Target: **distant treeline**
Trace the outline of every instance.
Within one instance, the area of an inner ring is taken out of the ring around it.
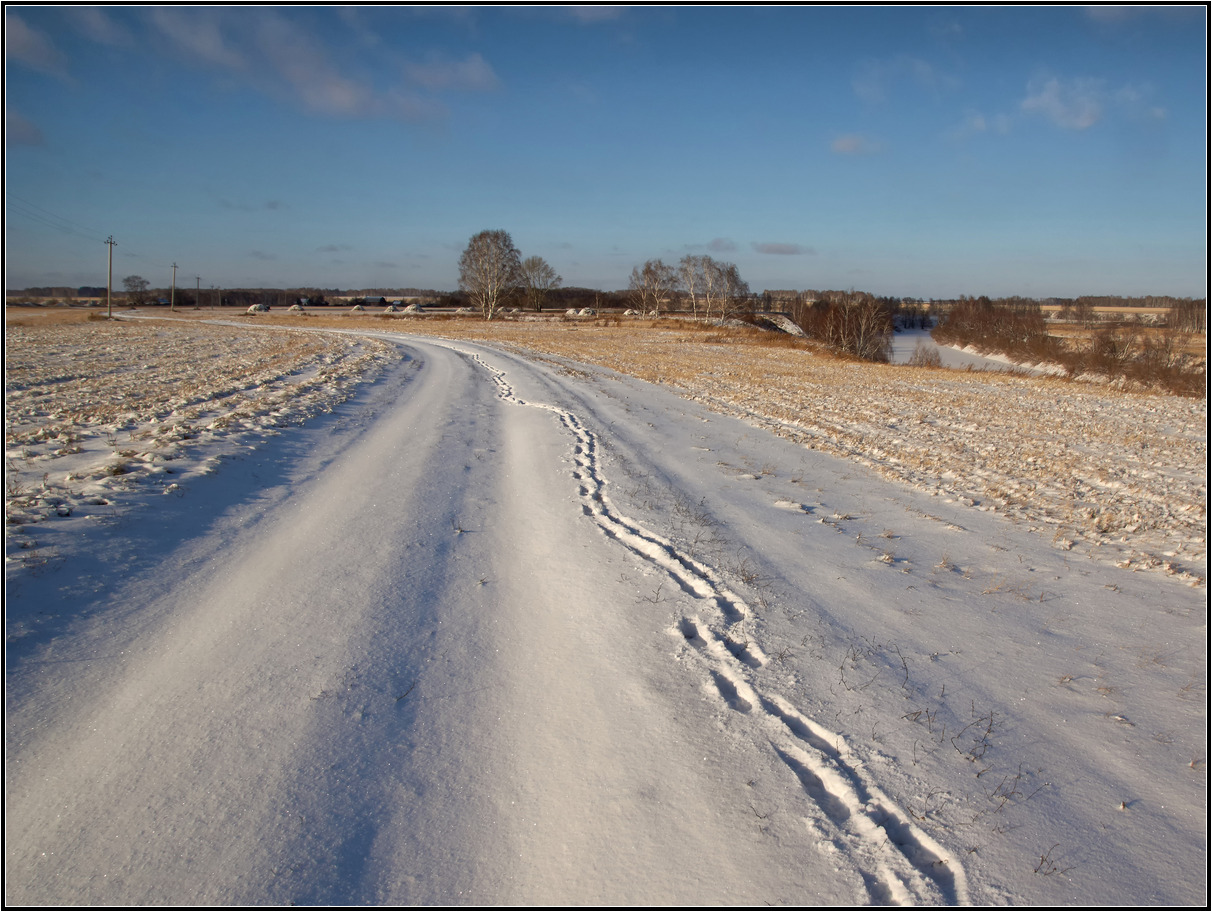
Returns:
[[[1044,307],[1061,319],[1092,325],[1099,320],[1097,312],[1115,308],[1165,309],[1164,325],[1185,332],[1206,332],[1207,300],[1161,295],[1130,296],[1104,295],[1036,299],[1019,296],[992,298],[987,296],[926,300],[912,297],[878,296],[858,290],[799,290],[767,290],[759,294],[747,294],[733,302],[730,314],[746,319],[756,312],[784,311],[811,336],[842,351],[881,361],[885,346],[874,343],[870,330],[879,325],[878,337],[897,329],[925,327],[954,310],[969,313],[991,309],[1003,315],[998,332],[1024,338],[1023,321],[1038,323]],[[372,304],[407,299],[435,307],[470,307],[472,303],[467,293],[414,288],[380,288],[352,290],[319,287],[199,289],[180,286],[172,297],[176,306],[281,307],[302,303],[313,306],[344,306],[352,302]],[[575,286],[550,289],[542,307],[548,311],[590,308],[620,311],[634,305],[632,290],[606,291]],[[105,299],[107,289],[97,286],[66,287],[48,286],[7,292],[7,297],[69,302],[75,299]],[[690,301],[683,292],[669,290],[667,308],[690,310]],[[148,303],[169,302],[170,289],[149,289],[142,298]],[[505,305],[527,308],[522,289],[518,289]],[[1033,327],[1030,335],[1032,346],[1046,345]],[[118,300],[128,297],[123,292],[113,292]],[[987,313],[979,322],[989,322]]]
[[[931,311],[945,314],[958,308],[969,310],[975,305],[983,309],[991,308],[1012,315],[1032,312],[1046,307],[1055,312],[1059,319],[1088,324],[1107,321],[1107,316],[1098,317],[1096,312],[1119,309],[1166,310],[1164,322],[1167,326],[1189,332],[1204,332],[1206,327],[1207,299],[1167,296],[1152,296],[1132,297],[1103,295],[1072,298],[1058,298],[1034,299],[1017,296],[998,298],[962,296],[958,299],[933,301],[930,305]]]
[[[601,309],[623,309],[629,306],[627,292],[610,292],[574,286],[553,288],[546,291],[542,308],[549,312],[588,308]],[[436,306],[453,308],[472,307],[472,302],[469,295],[461,291],[441,293],[434,302]],[[524,295],[520,289],[506,299],[504,306],[523,308],[527,307]]]
[[[1041,302],[1018,298],[995,301],[984,297],[951,301],[931,333],[936,342],[1004,354],[1019,362],[1058,364],[1071,376],[1088,373],[1134,381],[1149,386],[1158,386],[1176,394],[1196,396],[1206,394],[1206,361],[1191,354],[1188,338],[1192,332],[1203,332],[1206,324],[1206,302],[1187,299],[1164,299],[1172,302],[1161,327],[1147,327],[1138,315],[1114,320],[1086,319],[1086,338],[1066,339],[1049,334]],[[1095,305],[1084,303],[1073,307],[1074,315],[1091,314]],[[1102,304],[1098,307],[1128,307],[1123,304]],[[1165,304],[1140,305],[1159,308]]]

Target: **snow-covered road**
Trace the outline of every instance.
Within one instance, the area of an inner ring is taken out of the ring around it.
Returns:
[[[892,486],[865,469],[799,447],[635,381],[531,361],[487,347],[407,338],[407,360],[333,415],[234,462],[146,520],[97,528],[93,562],[22,583],[9,597],[46,603],[65,619],[8,651],[5,900],[17,904],[783,904],[1194,901],[1207,879],[1158,876],[1201,858],[1197,835],[1206,824],[1206,765],[1179,769],[1206,738],[1206,715],[1182,704],[1181,686],[1206,669],[1206,651],[1186,638],[1207,636],[1203,594],[1163,577],[1125,574],[1113,586],[1003,519]],[[1157,642],[1158,664],[1145,684],[1107,680]],[[1082,750],[1108,736],[1127,739],[1132,726],[1141,743],[1107,758]],[[1092,632],[1082,602],[1122,606]],[[1148,623],[1128,610],[1160,600],[1169,608]],[[1095,849],[1076,843],[1094,825],[1133,832],[1103,832]],[[1177,771],[1156,773],[1163,743]],[[1172,839],[1154,850],[1147,841],[1164,825]],[[1186,801],[1187,813],[1156,811]]]

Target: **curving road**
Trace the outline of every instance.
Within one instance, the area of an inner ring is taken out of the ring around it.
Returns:
[[[954,559],[1015,533],[976,511],[955,520],[866,474],[639,384],[471,345],[400,338],[408,359],[337,413],[198,480],[165,516],[106,530],[96,546],[145,555],[130,575],[116,565],[51,581],[39,591],[72,620],[48,641],[9,650],[6,698],[6,902],[19,905],[342,904],[962,904],[971,900],[964,860],[925,831],[932,793],[916,779],[927,723],[905,709],[918,693],[960,692],[954,733],[999,697],[974,639],[971,661],[956,652],[946,679],[910,680],[909,669],[929,671],[951,619],[933,620],[902,599],[956,599],[985,585],[948,577],[932,596],[895,569],[915,543],[945,534]],[[1002,717],[991,714],[984,740],[955,746],[983,759]],[[871,546],[894,523],[902,557]],[[868,730],[880,749],[857,755],[850,743]],[[969,783],[975,766],[955,760],[960,775]]]

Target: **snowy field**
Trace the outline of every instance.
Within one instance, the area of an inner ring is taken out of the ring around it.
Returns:
[[[485,332],[425,323],[427,335],[297,332],[180,322],[6,328],[6,902],[10,904],[863,904],[1198,905],[1207,903],[1206,402],[1139,396],[1043,379],[846,365],[793,350],[763,350],[698,334],[622,339],[584,327],[542,337],[496,328],[492,344],[448,336]]]

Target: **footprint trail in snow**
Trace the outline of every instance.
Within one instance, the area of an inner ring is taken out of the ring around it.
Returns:
[[[882,905],[969,904],[965,872],[958,859],[924,832],[854,764],[844,738],[804,715],[779,694],[765,691],[755,680],[768,659],[754,643],[730,636],[752,614],[749,606],[713,568],[680,551],[674,543],[617,511],[606,494],[606,481],[600,465],[598,437],[571,411],[551,404],[526,401],[515,394],[503,371],[490,365],[479,354],[451,345],[447,346],[482,366],[492,377],[502,401],[552,412],[573,437],[574,474],[584,511],[607,536],[666,573],[672,582],[697,604],[697,612],[682,616],[671,632],[686,643],[704,682],[730,710],[753,723],[755,736],[763,738],[798,781],[809,804],[804,820],[808,827],[825,832],[835,847],[856,860],[871,903]]]

